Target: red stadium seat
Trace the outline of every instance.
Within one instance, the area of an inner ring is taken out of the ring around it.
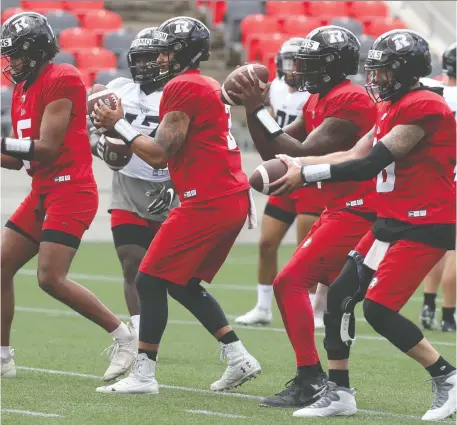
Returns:
[[[396,29],[406,29],[407,27],[401,19],[397,18],[373,18],[375,19],[370,19],[364,22],[364,33],[375,38],[386,32]]]
[[[2,23],[6,21],[8,19],[16,14],[23,12],[24,12],[24,10],[20,8],[8,8],[1,13],[1,21]]]
[[[265,55],[263,62],[264,65],[268,68],[269,72],[269,81],[272,81],[276,76],[276,54],[267,54],[269,55]]]
[[[348,16],[348,12],[349,8],[347,3],[342,1],[312,1],[307,3],[307,13],[309,16],[320,17],[326,17],[326,19],[336,17],[343,17]]]
[[[267,16],[259,14],[254,14],[246,17],[242,20],[240,25],[241,29],[241,39],[243,46],[247,40],[249,35],[251,34],[268,33],[272,33],[281,31],[281,27],[279,22],[277,21],[276,17]]]
[[[82,9],[89,10],[87,9],[98,10],[103,9],[105,8],[104,1],[76,1],[66,0],[68,1],[63,1],[65,9],[70,11],[78,9]]]
[[[83,48],[90,48],[99,46],[99,37],[95,32],[77,27],[73,28],[69,28],[62,31],[59,35],[59,43],[62,49],[67,50],[74,51]]]
[[[64,1],[22,1],[21,6],[24,10],[33,11],[40,13],[42,13],[46,11],[50,11],[59,10],[64,8]]]
[[[321,19],[315,18],[311,18],[303,16],[290,16],[284,20],[283,28],[283,32],[289,36],[305,37],[313,30],[322,25]]]
[[[87,88],[91,88],[93,85],[95,77],[94,72],[93,72],[89,70],[79,70],[81,74],[83,80],[86,87]]]
[[[102,33],[109,31],[117,30],[122,28],[123,22],[121,16],[117,13],[102,9],[103,10],[94,10],[87,13],[81,17],[80,21],[81,27],[96,31]]]
[[[254,58],[252,59],[263,63],[267,57],[272,55],[276,55],[282,45],[286,40],[290,38],[286,35],[279,33],[272,34],[265,34],[260,38],[254,49],[253,54]]]
[[[299,1],[267,1],[266,4],[266,13],[269,15],[286,15],[290,16],[297,15],[305,15],[306,9],[305,2]]]
[[[91,49],[84,49],[79,51],[75,53],[77,68],[81,69],[90,70],[94,72],[99,70],[106,69],[117,69],[117,56],[112,52],[106,49],[100,48],[93,48]]]
[[[210,2],[209,3],[209,8],[211,9],[212,15],[212,23],[216,25],[222,23],[224,19],[224,16],[227,10],[227,4],[225,0],[214,0]]]
[[[386,2],[382,1],[355,1],[350,4],[348,11],[350,16],[356,19],[363,20],[368,17],[389,17],[389,10]]]

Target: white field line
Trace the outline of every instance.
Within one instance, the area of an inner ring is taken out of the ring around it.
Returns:
[[[249,417],[240,415],[223,413],[215,412],[204,410],[186,410],[186,412],[194,414],[198,414],[210,416],[215,416],[228,418],[241,419],[246,419]]]
[[[190,387],[174,386],[164,385],[160,384],[160,388],[196,393],[201,393],[226,397],[232,397],[250,399],[259,401],[264,397],[240,393],[220,392],[215,392],[208,390],[194,388]],[[17,369],[26,371],[51,374],[58,375],[78,377],[98,380],[102,381],[102,377],[94,375],[81,373],[46,369],[40,368],[17,366]],[[419,416],[386,412],[373,410],[359,409],[359,412],[369,416],[382,416],[400,419],[410,419],[421,420]],[[455,424],[455,421],[448,420],[444,423],[451,423]]]
[[[8,409],[1,409],[2,414],[3,413],[9,413],[20,414],[30,416],[46,417],[53,418],[60,418],[64,417],[64,416],[56,414],[51,414],[36,412],[24,410]]]
[[[106,275],[83,274],[77,273],[70,273],[68,276],[69,278],[77,280],[88,280],[93,282],[108,283],[115,283],[122,284],[123,281],[121,277],[110,276]],[[212,285],[203,284],[204,287],[212,290],[216,290],[220,289],[225,290],[244,291],[249,292],[257,292],[257,285],[253,283],[248,285],[232,284],[222,284],[216,283]],[[34,269],[20,269],[17,274],[24,276],[31,276],[36,277],[37,271]],[[419,296],[414,296],[409,300],[415,302],[422,302],[423,298]],[[438,303],[442,301],[441,298],[437,298]]]
[[[16,306],[15,309],[17,312],[36,313],[57,316],[73,316],[82,318],[82,316],[71,310],[64,310],[28,307],[20,306]],[[286,329],[282,328],[263,327],[253,326],[243,326],[232,324],[232,326],[236,328],[264,332],[277,332],[284,333]],[[365,340],[370,340],[387,342],[387,340],[380,336],[365,335],[361,334],[356,334],[356,339]],[[168,320],[168,324],[181,325],[202,325],[197,321],[175,320]],[[456,344],[452,342],[438,341],[429,341],[433,345],[438,345],[454,347]],[[120,318],[125,320],[129,319],[129,316],[124,314],[115,314]],[[324,332],[315,332],[315,335],[324,336]]]

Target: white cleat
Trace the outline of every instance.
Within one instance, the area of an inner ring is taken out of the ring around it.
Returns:
[[[251,354],[250,355],[239,340],[235,342],[227,345],[221,343],[221,362],[228,358],[228,365],[221,379],[211,384],[210,389],[213,391],[223,391],[233,389],[252,379],[256,378],[261,372],[261,368],[259,363]]]
[[[236,318],[235,323],[239,325],[246,325],[244,326],[253,325],[267,325],[271,323],[272,319],[272,314],[271,309],[264,309],[257,306],[255,308],[243,315]]]
[[[310,405],[293,413],[293,417],[318,417],[341,416],[353,416],[357,411],[356,401],[354,396],[355,390],[342,387],[337,387],[335,383],[329,381],[327,384],[328,386],[326,391],[317,401]]]
[[[122,375],[129,370],[136,356],[137,350],[137,335],[135,329],[129,326],[130,333],[130,337],[124,340],[114,340],[114,343],[103,352],[107,352],[107,353],[111,361],[110,365],[106,371],[103,378],[104,381],[110,381]]]
[[[159,386],[157,381],[155,378],[155,372],[156,362],[148,358],[146,354],[143,353],[138,355],[132,367],[130,374],[125,378],[111,385],[98,387],[95,392],[104,393],[135,394],[141,393],[158,394],[159,392]]]
[[[323,317],[323,315],[315,315],[314,318],[315,329],[320,329],[325,328]]]
[[[456,371],[453,371],[447,375],[436,377],[431,379],[432,383],[432,389],[435,395],[431,408],[430,408],[421,419],[427,421],[442,421],[456,412]]]
[[[16,370],[15,363],[13,358],[14,354],[14,350],[10,350],[10,356],[6,358],[1,358],[1,378],[3,379],[7,379],[16,378]]]

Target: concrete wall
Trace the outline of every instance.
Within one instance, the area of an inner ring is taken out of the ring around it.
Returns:
[[[94,158],[94,171],[99,189],[100,199],[99,209],[96,217],[91,227],[84,237],[84,240],[97,241],[111,241],[110,222],[107,210],[109,206],[110,199],[111,177],[112,171],[100,160]],[[30,177],[26,174],[25,170],[15,171],[1,169],[1,222],[2,226],[29,192],[30,188]],[[243,153],[243,166],[249,177],[252,172],[262,161],[257,153]],[[260,229],[248,230],[246,225],[239,237],[238,241],[241,243],[256,243],[259,239]],[[254,193],[255,201],[260,221],[267,197],[258,193]],[[295,226],[289,231],[285,242],[290,243],[295,243]]]

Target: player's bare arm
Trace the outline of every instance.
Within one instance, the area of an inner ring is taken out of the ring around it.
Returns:
[[[296,158],[292,158],[286,155],[277,155],[288,167],[287,173],[282,177],[276,181],[269,185],[276,190],[271,194],[277,196],[289,193],[302,187],[304,184],[301,171],[303,165],[330,164],[337,164],[356,159],[365,157],[369,153],[373,146],[375,127],[373,127],[365,136],[360,139],[354,147],[349,150],[336,152],[321,156],[312,156]]]
[[[349,140],[353,140],[358,130],[356,124],[349,120],[330,117],[326,118],[321,125],[306,136],[303,114],[282,130],[265,112],[264,104],[267,88],[262,91],[259,85],[259,80],[257,76],[253,76],[253,83],[244,76],[239,74],[235,83],[238,93],[229,92],[230,96],[238,98],[245,107],[246,111],[248,126],[256,148],[264,160],[272,159],[278,154],[286,154],[292,156],[324,155],[337,150],[343,150]]]
[[[114,129],[125,143],[130,146],[134,153],[151,166],[155,168],[166,168],[168,159],[178,151],[186,139],[190,121],[189,117],[185,113],[178,111],[174,111],[167,113],[164,117],[157,130],[155,138],[143,135],[133,128],[124,118],[124,114],[121,102],[119,99],[116,110],[112,110],[101,102],[93,108],[98,118],[93,123],[98,127],[103,127],[109,129]]]
[[[2,138],[1,147],[1,153],[20,160],[31,160],[43,163],[49,163],[53,161],[57,158],[59,149],[63,143],[70,122],[73,104],[69,99],[63,98],[49,103],[46,107],[43,115],[40,130],[40,139],[36,140],[26,139],[18,139],[10,137]]]
[[[399,159],[403,158],[422,140],[425,135],[425,131],[418,125],[398,125],[393,128],[380,142],[391,152],[395,159]]]

